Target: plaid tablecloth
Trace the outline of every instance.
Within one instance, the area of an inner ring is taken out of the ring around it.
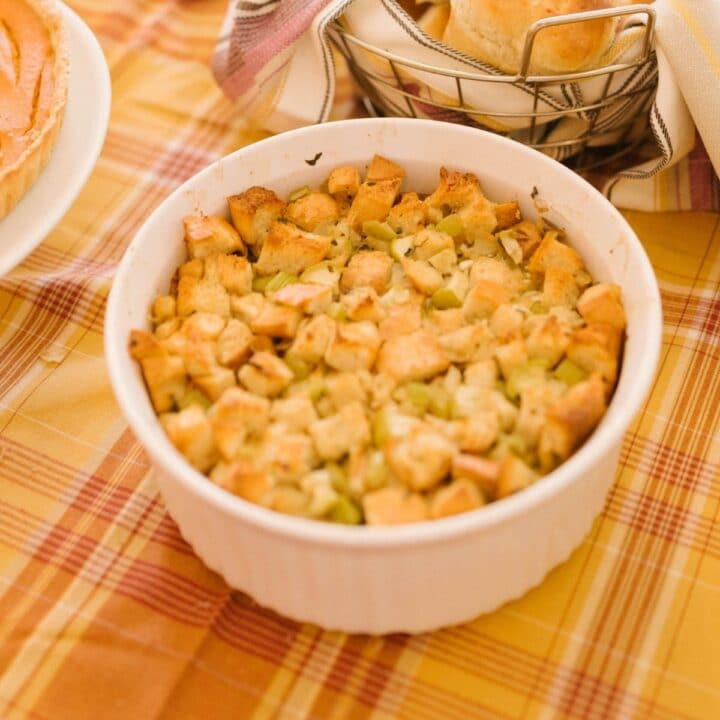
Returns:
[[[71,4],[98,34],[112,71],[114,104],[106,147],[90,182],[61,224],[21,266],[0,281],[0,717],[49,719],[264,718],[455,720],[510,718],[599,718],[716,719],[720,714],[720,215],[707,212],[626,215],[646,246],[661,283],[666,326],[660,373],[649,400],[624,441],[620,471],[603,513],[574,555],[527,596],[465,626],[421,636],[351,637],[296,624],[259,608],[204,567],[181,538],[158,495],[146,457],[120,415],[107,380],[102,347],[103,308],[116,264],[140,223],[173,187],[214,159],[260,136],[244,129],[213,83],[208,66],[226,0],[72,0]]]

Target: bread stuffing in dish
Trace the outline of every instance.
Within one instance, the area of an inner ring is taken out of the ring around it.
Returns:
[[[388,525],[434,519],[472,510],[527,488],[569,457],[582,444],[602,418],[616,382],[626,321],[618,286],[595,282],[560,230],[545,222],[523,219],[516,201],[495,203],[485,196],[475,175],[441,168],[438,187],[427,197],[403,188],[405,171],[387,158],[374,156],[363,179],[355,166],[334,168],[322,188],[301,187],[284,200],[268,188],[252,187],[228,199],[229,218],[199,214],[183,218],[188,260],[178,268],[167,294],[156,298],[151,311],[152,331],[134,330],[129,351],[140,365],[152,403],[170,440],[193,466],[221,487],[249,501],[285,513],[347,524]]]

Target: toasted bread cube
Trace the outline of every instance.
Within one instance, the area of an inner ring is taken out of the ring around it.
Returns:
[[[162,296],[158,296],[154,301],[152,307],[152,319],[154,324],[157,325],[176,317],[176,301],[174,296],[170,295],[164,295]]]
[[[174,317],[161,323],[155,328],[154,334],[156,338],[160,340],[165,340],[169,338],[179,330],[181,326],[181,319],[177,317]]]
[[[327,184],[329,193],[344,200],[353,198],[357,193],[359,188],[360,182],[359,174],[356,168],[351,166],[344,166],[333,169],[328,177]]]
[[[309,433],[312,438],[319,457],[324,460],[338,460],[353,449],[365,447],[370,443],[370,426],[361,402],[354,401],[342,406],[337,413],[312,423],[309,427]]]
[[[415,234],[414,243],[413,257],[418,260],[428,260],[444,250],[455,250],[454,242],[452,237],[446,233],[430,228],[424,228]]]
[[[293,432],[301,432],[306,431],[309,426],[318,419],[317,413],[310,397],[305,393],[300,393],[284,399],[278,399],[273,402],[271,412],[271,416],[274,421],[283,425]]]
[[[430,296],[437,290],[442,287],[444,283],[442,275],[426,261],[414,260],[407,258],[401,258],[401,265],[404,272],[412,284],[417,290],[425,295]]]
[[[341,301],[347,310],[347,318],[354,321],[365,321],[378,322],[386,316],[386,313],[375,290],[370,287],[359,287],[353,289],[341,297]]]
[[[449,171],[444,167],[440,167],[440,182],[436,189],[425,201],[426,206],[432,208],[441,208],[446,205],[453,211],[467,206],[483,196],[478,178],[473,173],[462,173],[455,171]]]
[[[520,250],[521,254],[521,260],[526,260],[534,254],[541,242],[541,238],[540,233],[536,224],[529,220],[524,220],[510,227],[508,235],[516,243]]]
[[[476,361],[466,366],[464,373],[464,382],[468,385],[477,387],[490,388],[494,387],[498,377],[498,368],[496,362],[491,358]]]
[[[621,336],[621,332],[612,325],[601,323],[593,323],[572,332],[566,351],[567,357],[574,363],[588,373],[597,373],[604,381],[609,391],[616,383]]]
[[[307,435],[300,433],[288,433],[285,428],[277,428],[281,432],[273,433],[265,444],[264,456],[272,475],[282,482],[298,480],[311,471],[316,461],[316,455],[312,440]]]
[[[326,386],[327,392],[335,407],[339,409],[343,406],[352,402],[358,402],[365,403],[367,396],[359,377],[357,373],[347,372],[329,374],[326,379]]]
[[[228,465],[219,462],[210,474],[211,480],[220,487],[253,503],[259,504],[264,496],[272,488],[272,480],[268,471],[246,460],[241,460]]]
[[[525,340],[520,332],[514,332],[502,338],[500,344],[495,347],[494,354],[503,376],[507,379],[513,370],[528,363],[528,354]]]
[[[275,193],[268,189],[255,186],[240,194],[229,197],[228,202],[232,221],[246,244],[258,250],[263,244],[271,223],[279,218],[285,210],[285,204]]]
[[[303,230],[312,232],[321,225],[334,222],[340,218],[340,211],[337,201],[325,192],[313,191],[290,203],[285,210],[285,217]]]
[[[213,402],[219,399],[226,390],[236,386],[236,379],[235,372],[231,369],[219,366],[212,369],[210,373],[193,377],[193,384],[200,390]]]
[[[393,205],[402,183],[402,178],[394,178],[371,182],[367,181],[361,184],[354,198],[348,214],[348,220],[350,227],[356,230],[361,230],[364,222],[372,220],[384,221]]]
[[[190,341],[199,341],[216,340],[219,336],[226,325],[226,320],[220,315],[198,312],[182,320],[182,334]]]
[[[491,316],[489,322],[489,326],[492,331],[497,337],[501,337],[513,332],[521,331],[525,321],[525,315],[513,305],[505,304],[498,307]]]
[[[263,294],[254,292],[241,296],[231,296],[230,301],[230,306],[232,315],[248,325],[260,314],[266,303],[266,299]]]
[[[163,357],[168,355],[168,348],[153,334],[144,330],[134,329],[130,332],[129,353],[134,360],[140,360],[150,357]]]
[[[265,397],[273,397],[278,395],[293,381],[293,373],[285,363],[277,357],[269,352],[256,352],[250,359],[238,372],[238,378],[244,387],[252,392]]]
[[[477,358],[483,347],[488,345],[492,339],[486,325],[482,324],[467,325],[451,332],[442,334],[438,338],[438,342],[445,352],[450,362],[468,363]]]
[[[365,180],[374,182],[391,179],[398,179],[403,180],[405,176],[405,172],[403,168],[390,160],[380,155],[375,154],[371,161],[367,171]]]
[[[298,309],[309,314],[317,314],[326,310],[332,300],[332,287],[311,283],[292,283],[273,293],[272,298],[275,302]]]
[[[172,409],[176,401],[184,395],[186,388],[186,369],[182,358],[168,355],[162,356],[151,356],[141,357],[140,362],[144,378],[148,388],[153,406],[157,413],[167,412]]]
[[[214,254],[206,257],[204,276],[206,280],[217,281],[230,293],[236,295],[244,295],[251,292],[253,275],[251,264],[247,258],[233,255]]]
[[[621,291],[619,286],[607,283],[600,283],[585,290],[577,302],[577,310],[588,324],[597,323],[602,323],[610,325],[621,331],[626,327],[626,318],[621,298]]]
[[[459,453],[454,456],[452,462],[452,475],[455,480],[462,479],[470,480],[478,486],[488,498],[494,498],[500,473],[500,462],[468,454]]]
[[[196,339],[186,341],[182,348],[182,356],[184,360],[187,373],[194,378],[212,373],[218,366],[216,354],[216,347],[213,341]]]
[[[181,265],[178,269],[178,278],[191,277],[198,279],[203,279],[205,262],[203,258],[195,258]]]
[[[387,217],[387,221],[391,228],[397,233],[402,236],[414,233],[423,228],[427,220],[427,208],[415,192],[409,192],[402,195],[400,202],[393,206],[389,212]]]
[[[535,448],[539,441],[540,435],[545,424],[546,409],[556,402],[564,391],[564,385],[556,381],[538,383],[525,388],[520,393],[521,402],[515,430],[520,438],[528,448]]]
[[[479,240],[494,246],[498,243],[492,234],[497,225],[497,219],[495,213],[495,205],[482,195],[469,205],[459,210],[458,214],[462,222],[465,241],[472,244]]]
[[[300,311],[295,308],[275,304],[271,302],[267,302],[257,317],[251,321],[250,326],[254,333],[274,337],[291,339],[295,337],[302,315]]]
[[[322,359],[335,333],[335,322],[326,315],[318,315],[310,320],[307,324],[300,327],[291,348],[292,353],[304,360],[311,363],[317,363]]]
[[[245,253],[245,246],[238,231],[225,219],[217,215],[206,216],[201,214],[187,215],[183,220],[185,241],[190,258],[204,258],[211,254],[240,252]]]
[[[412,333],[387,340],[380,350],[377,363],[377,370],[394,378],[399,382],[428,379],[446,370],[450,362],[446,353],[433,333],[425,329],[421,329]]]
[[[245,391],[237,387],[232,387],[224,392],[219,399],[210,409],[208,413],[212,426],[214,441],[224,459],[229,461],[236,457],[247,438],[259,438],[264,433],[269,421],[270,404],[267,399]]]
[[[545,270],[543,285],[543,302],[550,307],[560,305],[574,307],[579,295],[579,289],[572,273],[561,267],[551,266]]]
[[[522,271],[517,268],[511,268],[504,261],[488,257],[480,257],[475,260],[470,271],[470,284],[472,285],[482,281],[491,281],[498,284],[515,293],[521,292],[523,285],[523,280]]]
[[[428,506],[424,498],[418,493],[410,492],[398,487],[387,487],[366,494],[362,499],[363,509],[367,525],[395,525],[422,521],[427,519],[429,514]]]
[[[404,303],[391,303],[386,309],[386,317],[381,320],[379,324],[379,330],[381,339],[386,340],[410,333],[420,329],[422,325],[422,296],[418,294],[412,294],[409,300]]]
[[[494,208],[497,224],[494,230],[499,231],[503,230],[515,225],[521,221],[521,215],[518,203],[512,200],[511,202],[496,204]]]
[[[599,375],[593,375],[587,380],[573,386],[547,410],[545,424],[541,432],[538,451],[541,467],[544,471],[548,471],[567,458],[586,438],[598,424],[606,411],[605,394],[605,387]]]
[[[390,439],[383,447],[386,460],[394,476],[412,490],[420,491],[429,490],[441,482],[450,472],[452,459],[456,452],[455,445],[441,433],[427,426],[422,426],[402,437]]]
[[[558,240],[558,233],[554,231],[547,231],[544,236],[539,246],[532,256],[528,265],[529,271],[536,274],[545,274],[549,267],[559,268],[573,275],[584,267],[583,261],[574,249]]]
[[[302,516],[306,515],[309,509],[309,504],[310,500],[307,494],[295,487],[288,485],[277,485],[269,489],[263,496],[260,503],[267,508],[284,514]]]
[[[570,342],[570,327],[564,324],[554,315],[549,315],[534,328],[527,338],[526,343],[529,357],[541,359],[547,361],[549,367],[555,366],[560,361]]]
[[[497,484],[496,497],[499,499],[506,497],[530,486],[537,478],[536,473],[522,460],[513,454],[508,452],[500,462],[500,472]]]
[[[255,272],[261,275],[271,275],[281,271],[297,275],[307,268],[322,261],[326,256],[330,248],[331,240],[330,236],[307,233],[288,223],[273,222],[270,227],[258,259],[255,265]]]
[[[340,284],[341,290],[345,292],[358,287],[372,287],[378,295],[384,294],[387,289],[390,280],[393,260],[387,253],[380,251],[361,251],[354,255],[347,266],[343,271]]]
[[[217,339],[216,356],[219,363],[224,366],[236,369],[249,357],[251,350],[252,333],[246,324],[236,318],[231,318]]]
[[[456,308],[441,310],[434,308],[430,308],[424,321],[425,325],[430,328],[439,335],[452,332],[460,329],[466,325],[462,308]]]
[[[348,371],[369,370],[375,361],[381,342],[376,326],[368,321],[350,323],[338,323],[334,334],[324,354],[325,362],[332,368],[342,371]]]
[[[479,280],[472,285],[464,300],[463,307],[464,317],[469,321],[481,320],[490,317],[498,307],[511,301],[512,293],[502,285],[489,280]]]
[[[495,411],[484,410],[467,417],[452,421],[450,428],[451,437],[462,451],[477,453],[482,453],[489,449],[497,439],[500,429],[498,415]]]
[[[183,317],[196,312],[216,314],[224,318],[230,317],[230,299],[226,290],[219,282],[203,279],[199,280],[191,276],[184,276],[179,279],[177,297],[177,307],[178,315]]]
[[[435,519],[465,512],[481,507],[486,503],[476,484],[468,480],[456,480],[436,492],[430,503],[430,516]]]
[[[218,452],[214,443],[211,423],[204,411],[199,405],[193,405],[177,413],[173,413],[163,416],[162,423],[167,434],[172,443],[195,468],[204,473],[208,472],[218,459]]]

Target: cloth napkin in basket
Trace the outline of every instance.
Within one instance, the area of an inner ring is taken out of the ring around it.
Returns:
[[[445,46],[422,31],[394,0],[236,0],[229,7],[214,61],[215,75],[228,96],[237,100],[240,112],[276,132],[329,119],[336,88],[336,67],[332,47],[333,21],[339,17],[355,36],[404,57],[451,69],[490,73],[498,71]],[[658,91],[649,115],[657,147],[652,158],[613,175],[605,185],[605,192],[616,205],[646,210],[694,209],[720,209],[716,172],[720,169],[720,53],[716,48],[720,32],[720,4],[715,0],[659,0],[654,5],[657,15]],[[464,86],[464,102],[479,111],[468,121],[511,133],[521,141],[527,131],[520,116],[500,123],[481,111],[505,111],[519,115],[530,110],[531,91],[527,86],[481,83]],[[539,109],[547,113],[548,140],[563,140],[575,136],[588,120],[580,111],[571,119],[562,119],[558,111],[599,98],[603,78],[592,78],[541,93]],[[385,103],[403,108],[404,98],[389,87],[402,81],[403,91],[444,103],[455,94],[454,80],[418,71],[396,78],[395,69],[362,51],[355,56],[365,70],[387,80]],[[602,64],[629,62],[640,56],[643,34],[640,14],[620,34]],[[638,112],[637,102],[631,98],[604,109],[596,120],[595,131],[600,131],[600,143],[611,144],[618,138],[613,128]],[[639,86],[648,81],[647,70],[634,69],[616,73],[612,85]],[[415,107],[427,107],[426,117],[456,121],[467,117],[417,102]],[[697,130],[704,141],[693,151]]]

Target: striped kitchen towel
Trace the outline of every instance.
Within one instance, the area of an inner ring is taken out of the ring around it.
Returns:
[[[622,169],[605,184],[606,194],[619,206],[647,210],[692,208],[692,196],[715,196],[716,175],[712,172],[702,189],[693,188],[690,156],[698,130],[716,173],[720,167],[720,57],[711,38],[720,37],[720,4],[712,0],[698,0],[690,5],[679,0],[660,0],[653,6],[657,15],[657,67],[645,65],[616,73],[609,90],[636,88],[639,94],[626,96],[602,110],[595,119],[578,108],[593,103],[603,91],[603,77],[548,88],[539,94],[537,109],[544,113],[544,142],[560,141],[580,135],[591,121],[600,145],[616,143],[621,130],[641,109],[641,89],[657,81],[658,91],[649,116],[656,145],[652,158]],[[214,62],[215,75],[227,95],[237,100],[239,113],[275,132],[327,120],[332,106],[336,79],[336,66],[332,48],[333,21],[342,16],[343,22],[359,39],[411,60],[455,70],[494,74],[498,71],[443,45],[429,26],[416,23],[395,0],[238,0],[229,6]],[[398,108],[398,114],[407,114],[410,102],[416,115],[470,123],[502,132],[522,141],[527,138],[529,120],[521,115],[530,111],[535,100],[531,86],[465,82],[462,95],[465,103],[479,109],[475,116],[439,109],[426,100],[448,104],[457,91],[454,78],[401,69],[356,48],[356,61],[376,78],[386,106]],[[639,14],[626,23],[604,63],[622,63],[636,61],[642,53],[645,15]],[[572,145],[552,151],[560,160],[572,152]],[[516,113],[511,120],[493,113]],[[661,191],[669,185],[677,190],[668,194]]]

